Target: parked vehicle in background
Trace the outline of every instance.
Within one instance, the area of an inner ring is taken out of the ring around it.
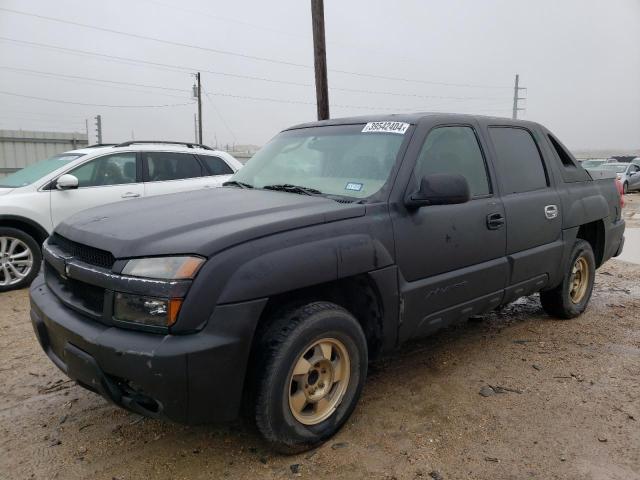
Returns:
[[[631,163],[635,157],[634,156],[626,155],[621,155],[619,156],[614,156],[610,157],[607,161],[607,163]]]
[[[581,166],[586,169],[593,168],[597,167],[607,162],[607,159],[588,159],[580,162]]]
[[[632,161],[631,163],[638,165],[640,165],[640,157],[635,157]]]
[[[242,166],[232,155],[200,145],[176,142],[140,142],[124,142],[117,145],[97,145],[60,154],[27,167],[0,180],[0,292],[29,285],[38,272],[42,259],[40,246],[56,225],[81,210],[109,203],[157,195],[219,186]]]
[[[291,453],[312,447],[334,435],[354,411],[365,381],[369,360],[451,324],[539,291],[543,309],[555,318],[577,317],[588,307],[597,268],[623,249],[625,223],[621,216],[621,200],[612,175],[602,171],[595,180],[548,130],[534,122],[451,114],[416,114],[336,119],[295,126],[277,135],[221,188],[140,200],[135,209],[121,203],[85,211],[60,224],[44,245],[45,269],[31,286],[31,320],[44,351],[67,376],[121,406],[144,415],[188,423],[232,420],[244,406],[266,440],[276,449]]]
[[[632,163],[607,163],[595,168],[594,170],[601,170],[614,173],[622,185],[624,194],[626,194],[633,191],[640,190],[640,165]]]

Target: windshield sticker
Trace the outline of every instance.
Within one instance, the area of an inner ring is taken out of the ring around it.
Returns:
[[[410,125],[410,123],[385,121],[386,122],[370,122],[366,124],[361,133],[392,133],[404,135]]]
[[[356,191],[361,191],[363,187],[363,184],[361,183],[350,182],[346,184],[345,190]]]

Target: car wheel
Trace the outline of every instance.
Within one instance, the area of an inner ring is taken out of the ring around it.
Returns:
[[[21,288],[29,286],[37,274],[39,270],[42,259],[42,255],[40,247],[36,241],[31,236],[20,230],[11,228],[0,228],[0,292]]]
[[[348,311],[334,304],[325,302],[315,302],[283,312],[268,328],[261,337],[260,349],[255,358],[258,363],[255,408],[255,421],[260,432],[275,450],[284,453],[296,453],[316,446],[335,434],[349,417],[356,406],[366,378],[368,358],[366,338],[359,323]]]
[[[628,184],[626,181],[623,185],[623,194],[628,194]]]
[[[554,289],[540,292],[541,303],[544,309],[550,316],[567,319],[578,316],[586,309],[592,293],[595,277],[595,258],[590,244],[583,240],[578,240],[575,244],[570,258],[569,267],[565,273],[561,284]]]

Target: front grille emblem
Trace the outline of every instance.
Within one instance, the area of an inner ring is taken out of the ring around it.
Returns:
[[[68,276],[70,275],[70,269],[71,271],[70,265],[65,265],[65,275]]]

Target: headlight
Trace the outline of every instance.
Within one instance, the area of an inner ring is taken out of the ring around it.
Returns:
[[[114,300],[114,317],[116,320],[155,327],[170,327],[175,323],[182,303],[182,299],[168,299],[128,294],[124,293],[116,292]]]
[[[172,280],[183,279],[193,279],[204,262],[204,258],[191,256],[176,256],[174,257],[165,257],[134,259],[128,261],[121,274],[131,276],[158,279]]]

